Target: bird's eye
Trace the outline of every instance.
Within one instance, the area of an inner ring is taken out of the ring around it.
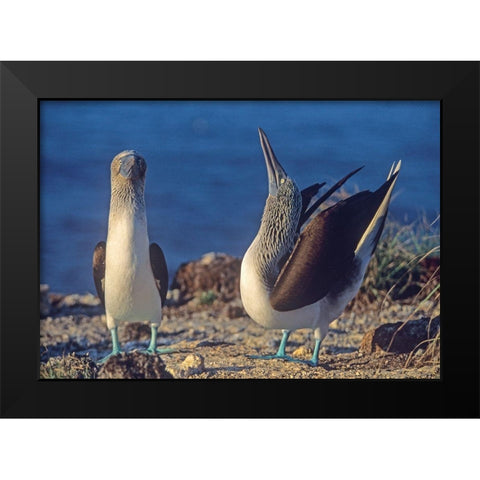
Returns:
[[[282,184],[286,181],[285,180],[283,177],[280,181],[280,184]]]

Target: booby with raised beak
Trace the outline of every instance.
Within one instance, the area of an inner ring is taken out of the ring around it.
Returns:
[[[242,302],[247,313],[254,321],[268,329],[283,329],[283,335],[277,354],[252,357],[268,359],[278,358],[297,362],[284,352],[290,331],[307,327],[314,331],[315,345],[310,364],[317,366],[320,345],[327,333],[330,323],[340,315],[359,290],[367,267],[383,230],[392,193],[402,161],[393,164],[386,182],[374,192],[362,191],[323,210],[319,210],[320,205],[336,191],[349,178],[363,167],[351,172],[333,186],[317,200],[311,201],[324,184],[315,184],[301,191],[280,165],[264,132],[259,128],[260,140],[268,172],[269,194],[266,201],[259,231],[243,258],[241,266],[240,288]]]
[[[157,331],[162,319],[162,307],[165,303],[168,286],[168,272],[163,251],[156,243],[149,244],[144,193],[147,164],[143,157],[134,150],[127,150],[117,154],[111,163],[111,194],[107,240],[96,245],[93,256],[93,275],[97,293],[105,308],[107,325],[111,333],[113,347],[112,352],[98,363],[103,363],[110,357],[121,353],[118,338],[117,328],[120,322],[151,322],[151,341],[145,353],[168,353],[173,350],[162,350],[157,348]]]

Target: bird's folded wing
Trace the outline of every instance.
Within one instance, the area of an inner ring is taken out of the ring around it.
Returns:
[[[322,182],[322,184],[316,183],[306,188],[301,191],[302,201],[302,212],[306,211],[307,208],[312,198],[318,193],[319,189],[325,185],[325,182]]]
[[[150,258],[151,266],[156,285],[160,295],[161,299],[162,306],[165,305],[166,297],[168,289],[168,271],[166,263],[165,257],[162,250],[157,243],[150,243]]]
[[[302,210],[302,214],[299,222],[298,229],[299,230],[315,212],[320,205],[325,201],[346,182],[349,178],[355,174],[363,168],[363,166],[356,169],[345,176],[335,184],[325,193],[319,198],[307,209]],[[324,182],[321,186],[322,186],[326,183]],[[303,196],[303,190],[302,192],[302,198]]]
[[[105,305],[104,280],[105,276],[105,264],[106,244],[103,240],[96,245],[94,250],[93,259],[93,276],[97,294],[101,301],[104,307]]]
[[[320,183],[322,184],[316,183],[306,188],[301,191],[302,201],[302,206],[301,213],[298,225],[298,232],[305,221],[304,217],[308,207],[312,199],[318,192],[320,188],[324,186],[326,182]]]
[[[355,268],[355,249],[371,222],[380,206],[396,176],[386,182],[375,192],[363,191],[346,199],[319,213],[307,226],[301,234],[289,258],[281,270],[270,296],[271,306],[278,311],[286,311],[295,310],[314,303],[326,296],[332,289],[338,287],[339,281],[348,281]],[[372,244],[371,254],[376,246]],[[383,228],[383,222],[378,228]],[[378,241],[379,235],[374,238]]]

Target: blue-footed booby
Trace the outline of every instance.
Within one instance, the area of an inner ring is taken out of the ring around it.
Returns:
[[[392,165],[386,181],[376,192],[362,191],[327,208],[319,211],[320,205],[328,198],[349,178],[363,167],[358,168],[339,181],[317,200],[312,200],[324,183],[313,185],[301,191],[279,163],[264,132],[259,128],[260,142],[264,155],[268,174],[269,194],[266,201],[259,231],[243,258],[241,267],[240,286],[241,297],[245,310],[254,321],[268,329],[283,329],[283,336],[276,355],[252,356],[265,359],[278,358],[295,361],[284,352],[290,331],[307,327],[314,331],[315,345],[310,364],[317,366],[320,345],[327,333],[330,323],[340,315],[359,290],[367,267],[383,230],[391,196],[402,162]]]
[[[157,348],[157,330],[162,320],[162,307],[165,303],[168,286],[168,272],[164,255],[161,248],[155,243],[149,244],[144,193],[146,170],[147,166],[143,157],[133,150],[127,150],[117,154],[111,163],[111,194],[107,240],[96,245],[93,257],[93,276],[98,295],[105,307],[107,326],[110,330],[113,344],[112,352],[98,363],[104,363],[108,358],[121,352],[118,339],[117,327],[120,322],[151,322],[151,341],[145,353],[168,353],[173,350],[161,350]]]

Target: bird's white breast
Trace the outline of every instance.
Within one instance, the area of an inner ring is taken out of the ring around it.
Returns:
[[[127,213],[109,220],[109,227],[106,250],[105,289],[105,304],[107,316],[107,321],[115,325],[119,322],[128,322],[147,321],[160,323],[161,317],[161,299],[155,283],[150,263],[149,242],[147,231],[146,220],[137,218],[132,214]]]
[[[247,251],[243,259],[241,267],[240,289],[242,302],[247,313],[256,322],[268,329],[284,329],[293,330],[303,328],[320,329],[322,336],[326,334],[329,324],[341,314],[348,303],[356,294],[362,281],[367,262],[362,265],[358,274],[349,287],[344,290],[340,295],[334,296],[329,295],[314,303],[295,310],[287,311],[277,311],[272,308],[269,297],[270,293],[259,275],[255,265],[256,247],[254,241]]]
[[[255,264],[255,240],[244,256],[241,267],[240,288],[242,302],[246,311],[253,320],[266,328],[270,328],[287,329],[291,330],[301,328],[314,328],[316,322],[319,316],[320,310],[319,302],[309,305],[297,310],[282,312],[274,310],[271,305],[269,298],[269,292],[257,271]]]

